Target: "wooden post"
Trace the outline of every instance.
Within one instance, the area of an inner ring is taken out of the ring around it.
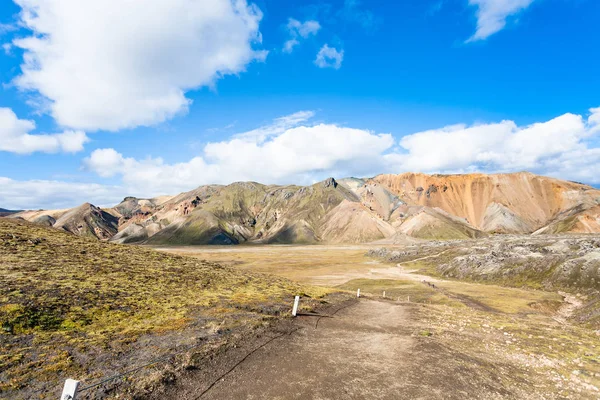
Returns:
[[[61,396],[61,400],[76,400],[77,391],[79,386],[80,382],[72,379],[67,379],[64,384],[63,391]]]
[[[298,309],[299,304],[300,296],[295,296],[295,298],[292,312],[292,316],[296,317]]]
[[[357,298],[360,298],[360,287],[357,291]]]

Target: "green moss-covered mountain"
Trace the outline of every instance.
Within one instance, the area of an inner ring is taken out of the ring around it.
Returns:
[[[77,234],[122,243],[143,243],[155,245],[185,245],[263,243],[300,244],[323,243],[361,243],[377,241],[395,242],[404,240],[407,236],[424,239],[458,239],[477,238],[492,233],[579,233],[600,232],[600,191],[585,185],[524,173],[511,174],[430,175],[418,174],[381,175],[371,179],[348,178],[337,181],[331,178],[310,186],[289,186],[265,185],[253,182],[239,182],[228,185],[208,185],[174,196],[165,196],[152,199],[126,198],[113,208],[101,209],[87,203],[72,210],[30,211],[10,215],[46,225],[57,227]]]

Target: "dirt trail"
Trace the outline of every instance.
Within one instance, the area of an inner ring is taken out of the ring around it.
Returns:
[[[157,394],[156,398],[201,399],[437,399],[475,399],[520,398],[504,387],[491,368],[480,360],[470,358],[419,334],[412,315],[418,307],[382,301],[362,300],[336,313],[334,318],[322,318],[316,327],[316,317],[299,317],[293,323],[295,331],[290,335],[283,335],[248,356],[242,351],[235,357],[224,357],[228,365],[218,365],[225,372],[236,367],[207,391],[213,378],[207,379],[204,373],[192,374],[165,393]]]
[[[399,269],[398,274],[402,279],[417,281],[423,281],[423,280],[436,283],[443,282],[448,282],[442,279],[436,278],[426,275],[416,274],[417,270],[416,269],[410,270],[405,268],[403,264],[412,263],[431,258],[436,258],[447,252],[449,250],[446,250],[439,253],[422,257],[412,260],[401,263],[396,264],[397,268]]]

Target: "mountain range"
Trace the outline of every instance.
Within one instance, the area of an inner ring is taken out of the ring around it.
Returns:
[[[6,216],[20,212],[20,210],[10,210],[2,208],[0,208],[0,217],[2,217]]]
[[[116,206],[102,209],[88,203],[72,209],[26,211],[10,214],[8,218],[19,218],[65,230],[79,235],[117,242],[162,245],[236,244],[243,243],[360,243],[373,242],[394,243],[413,238],[436,239],[460,239],[481,237],[492,234],[600,233],[600,191],[587,185],[522,172],[507,174],[430,175],[418,173],[405,173],[397,175],[380,175],[368,179],[348,178],[337,180],[333,178],[308,186],[281,185],[265,185],[253,182],[239,182],[228,185],[207,185],[173,196],[163,196],[150,199],[127,197]]]

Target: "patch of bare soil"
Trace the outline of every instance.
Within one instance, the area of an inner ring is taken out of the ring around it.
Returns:
[[[562,306],[557,310],[557,314],[555,318],[558,322],[565,324],[573,315],[576,310],[582,308],[583,304],[582,300],[576,295],[571,294],[563,292],[557,292],[564,298],[564,302]]]
[[[362,299],[341,309],[331,318],[301,317],[280,325],[279,331],[266,334],[208,360],[196,370],[186,372],[176,383],[146,397],[152,399],[176,398],[181,399],[436,399],[549,399],[559,398],[543,388],[548,384],[543,377],[506,358],[490,358],[447,341],[438,339],[436,334],[426,329],[427,324],[420,318],[425,306]],[[461,338],[463,344],[474,338]],[[336,309],[323,311],[333,315]]]

